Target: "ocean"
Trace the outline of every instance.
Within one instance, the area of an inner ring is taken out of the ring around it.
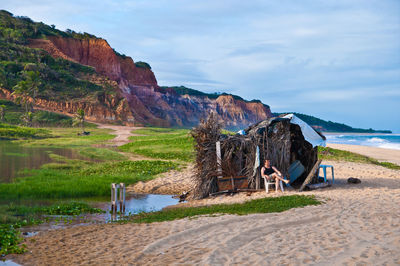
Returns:
[[[334,134],[326,133],[325,135],[327,139],[326,142],[329,143],[359,145],[377,147],[400,150],[400,134],[343,134],[337,133],[339,134]]]

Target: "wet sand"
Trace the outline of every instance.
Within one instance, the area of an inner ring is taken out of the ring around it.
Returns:
[[[335,165],[335,185],[329,188],[301,193],[289,191],[284,194],[297,194],[314,195],[325,204],[293,209],[280,213],[256,214],[243,216],[225,215],[214,217],[204,217],[149,224],[117,224],[95,225],[44,232],[25,240],[30,252],[11,257],[14,261],[26,265],[78,265],[82,264],[111,265],[126,265],[209,264],[275,264],[308,264],[331,265],[353,264],[370,265],[395,265],[400,263],[400,171],[392,170],[378,166],[345,162],[327,161],[323,163]],[[225,196],[188,203],[192,205],[238,202],[255,198],[278,195],[274,192],[267,194],[259,192],[248,196],[244,193],[233,196]],[[356,177],[362,180],[362,184],[347,184],[347,177]]]

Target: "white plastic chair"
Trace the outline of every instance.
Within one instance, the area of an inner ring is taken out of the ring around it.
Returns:
[[[265,188],[267,194],[269,191],[269,186],[271,185],[275,186],[275,181],[276,180],[272,181],[267,180],[267,178],[263,176],[264,180]],[[281,180],[279,182],[280,187],[282,192],[284,192],[283,184]]]

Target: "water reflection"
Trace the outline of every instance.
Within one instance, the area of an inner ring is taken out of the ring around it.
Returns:
[[[107,213],[99,214],[91,214],[81,215],[77,217],[53,215],[48,217],[52,218],[52,221],[38,225],[26,226],[20,229],[24,236],[27,237],[34,235],[38,232],[72,227],[77,226],[83,226],[93,224],[99,224],[115,221],[120,219],[121,215],[114,216],[110,213],[111,207],[111,202],[87,202],[92,206],[103,209]],[[179,200],[170,195],[146,194],[133,194],[127,194],[126,205],[126,211],[124,215],[136,214],[140,212],[147,212],[158,211],[168,206],[171,206],[179,203]],[[64,218],[69,222],[64,223]]]
[[[9,260],[1,261],[0,259],[0,266],[20,266],[20,264],[18,264],[12,261],[13,260]]]
[[[158,211],[168,206],[174,205],[179,203],[179,199],[174,198],[170,195],[146,194],[128,194],[126,199],[125,208],[126,208],[125,215],[136,214],[142,212],[149,212]],[[107,222],[114,220],[118,220],[120,218],[119,215],[114,216],[110,214],[111,206],[111,202],[100,204],[99,203],[98,207],[106,211],[106,214],[102,215],[102,219]]]
[[[38,168],[44,164],[49,163],[54,161],[49,157],[49,153],[53,153],[71,159],[85,159],[81,156],[75,150],[71,149],[60,148],[42,147],[34,147],[24,146],[8,141],[0,140],[0,182],[10,182],[13,178],[17,176],[18,172],[24,169],[34,169]]]

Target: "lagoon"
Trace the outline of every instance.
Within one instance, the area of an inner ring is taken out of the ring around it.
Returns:
[[[85,159],[84,157],[78,154],[77,150],[64,148],[42,147],[25,146],[8,140],[0,140],[0,183],[11,182],[13,178],[19,176],[24,169],[36,169],[47,163],[54,162],[50,154],[55,154],[70,159]]]

